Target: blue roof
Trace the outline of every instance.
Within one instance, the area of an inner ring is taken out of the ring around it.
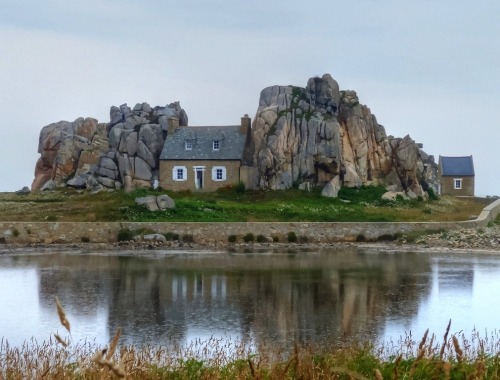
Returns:
[[[216,126],[194,127],[178,127],[173,134],[167,136],[159,159],[165,160],[241,160],[243,155],[246,138],[246,133],[242,133],[240,124],[232,126]],[[219,150],[213,150],[213,142],[215,140],[219,141]],[[191,149],[186,149],[186,141],[190,141]]]
[[[442,176],[474,176],[474,169],[473,160],[472,156],[450,157],[440,156],[439,158],[440,162]]]

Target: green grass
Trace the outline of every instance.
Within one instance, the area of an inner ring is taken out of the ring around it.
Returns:
[[[2,221],[41,221],[76,222],[115,221],[228,222],[268,222],[272,221],[291,222],[297,221],[310,222],[356,222],[369,221],[373,222],[398,221],[443,221],[466,220],[473,214],[478,215],[485,205],[479,201],[447,197],[426,201],[399,199],[393,202],[380,199],[385,191],[383,187],[342,188],[339,192],[339,197],[334,199],[322,197],[319,189],[309,192],[292,189],[281,191],[250,191],[238,186],[211,193],[176,192],[157,190],[138,190],[128,193],[123,191],[103,192],[96,194],[80,193],[71,189],[63,189],[48,193],[34,193],[21,197],[11,193],[0,193],[0,217]],[[165,193],[169,195],[176,201],[176,209],[152,212],[143,207],[135,204],[135,198],[148,195],[157,195]]]

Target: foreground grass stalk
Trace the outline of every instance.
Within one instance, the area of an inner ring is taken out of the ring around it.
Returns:
[[[118,346],[122,330],[118,328],[108,347],[102,348],[86,342],[76,344],[57,335],[42,344],[33,339],[18,347],[11,347],[6,340],[0,340],[0,379],[189,379],[350,379],[357,380],[374,379],[378,380],[389,379],[500,379],[500,333],[482,338],[476,332],[473,338],[475,342],[472,346],[463,334],[455,335],[448,339],[451,322],[447,326],[442,346],[434,345],[434,335],[428,340],[428,329],[417,346],[411,337],[400,342],[401,346],[392,346],[392,352],[368,344],[333,347],[306,347],[295,344],[292,350],[276,349],[262,349],[257,353],[250,351],[245,344],[212,338],[206,341],[197,340],[184,347],[172,346],[148,346],[142,347]],[[60,303],[56,300],[57,311],[62,325],[69,331],[69,320]],[[454,352],[445,349],[453,345]]]

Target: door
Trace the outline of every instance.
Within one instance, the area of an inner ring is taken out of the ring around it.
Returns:
[[[203,187],[203,169],[199,168],[197,168],[196,171],[196,180],[195,186],[196,184],[196,189],[202,189]]]

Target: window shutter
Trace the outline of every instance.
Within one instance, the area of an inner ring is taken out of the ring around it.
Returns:
[[[226,168],[224,167],[222,167],[222,180],[225,181],[226,179]]]
[[[183,166],[174,166],[172,172],[172,179],[175,181],[183,181],[187,179],[187,168]],[[182,178],[179,178],[178,174],[180,170],[181,172]]]
[[[215,181],[217,180],[217,167],[213,167],[212,170],[212,180]]]

